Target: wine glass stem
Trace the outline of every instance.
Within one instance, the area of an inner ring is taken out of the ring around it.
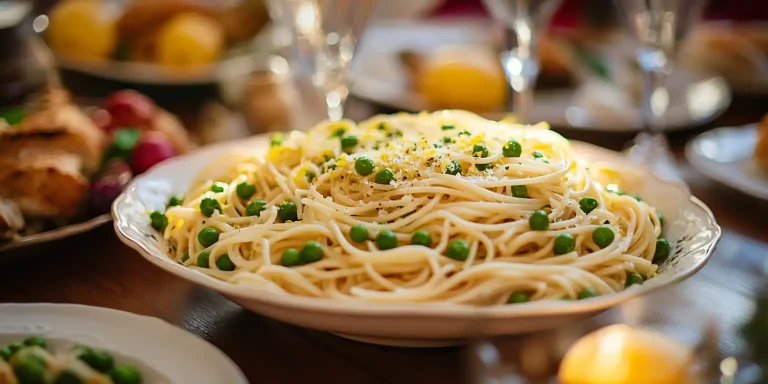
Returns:
[[[665,128],[664,115],[669,103],[669,95],[666,86],[666,80],[667,74],[661,70],[644,70],[642,114],[642,121],[645,132],[652,135],[663,134]]]
[[[512,110],[517,120],[524,123],[530,122],[533,102],[533,89],[539,70],[536,28],[522,19],[515,23],[515,29],[507,29],[507,47],[501,58],[503,68],[507,81],[509,91],[508,110]]]

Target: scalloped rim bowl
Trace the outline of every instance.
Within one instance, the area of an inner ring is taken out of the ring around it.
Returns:
[[[372,343],[405,346],[428,346],[457,344],[479,332],[489,336],[521,333],[550,328],[601,312],[628,300],[686,279],[704,266],[714,249],[721,232],[709,208],[679,185],[663,181],[642,168],[631,164],[618,153],[585,143],[572,142],[579,156],[593,162],[610,162],[612,166],[639,176],[639,184],[632,191],[659,209],[665,217],[665,236],[673,243],[674,253],[660,268],[659,276],[625,291],[588,300],[571,302],[561,301],[536,302],[512,306],[475,307],[463,305],[434,303],[413,303],[391,304],[344,301],[303,297],[227,283],[182,266],[167,257],[158,236],[150,226],[147,211],[161,208],[170,193],[183,193],[199,170],[221,154],[235,150],[264,151],[268,146],[268,137],[263,135],[245,140],[219,144],[203,148],[194,153],[168,160],[135,179],[113,205],[114,226],[119,238],[153,264],[183,279],[214,290],[253,311],[272,318],[297,325],[340,334],[345,337]]]

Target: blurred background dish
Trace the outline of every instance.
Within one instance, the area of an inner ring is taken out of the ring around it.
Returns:
[[[269,48],[264,45],[269,38],[265,27],[269,17],[263,1],[255,0],[215,3],[190,0],[133,1],[120,3],[91,0],[62,0],[53,6],[48,13],[37,16],[34,25],[36,32],[43,33],[54,54],[60,67],[110,79],[128,82],[170,85],[216,83],[221,71],[231,71],[233,66],[248,67],[263,65],[269,54]]]
[[[109,220],[108,212],[112,202],[132,178],[167,158],[190,151],[194,146],[186,130],[176,117],[158,106],[149,98],[135,91],[120,91],[114,93],[102,103],[102,107],[85,109],[78,106],[67,91],[62,89],[51,89],[25,106],[0,109],[0,236],[0,252],[54,240],[92,229]]]
[[[688,160],[697,170],[711,178],[740,191],[764,200],[768,200],[768,134],[768,117],[760,123],[737,127],[725,127],[716,129],[703,133],[688,143],[685,153]]]
[[[452,108],[466,108],[492,118],[504,118],[506,95],[505,79],[497,59],[498,38],[484,19],[441,19],[421,22],[401,21],[380,22],[370,27],[360,45],[354,67],[352,94],[391,109],[413,111]],[[602,43],[619,40],[629,46],[626,38],[603,37],[596,41],[584,33],[582,40],[577,36],[546,36],[541,43],[541,70],[534,97],[532,120],[546,121],[557,127],[619,132],[635,132],[642,129],[639,113],[640,75],[633,61],[631,51],[614,49]],[[730,105],[731,95],[728,85],[722,78],[684,67],[673,71],[669,80],[670,107],[664,117],[668,130],[681,129],[705,123],[721,114]]]
[[[744,23],[726,22],[711,22],[702,24],[692,35],[681,57],[682,63],[687,66],[716,73],[725,78],[732,86],[735,92],[756,95],[768,93],[768,23],[757,21]]]

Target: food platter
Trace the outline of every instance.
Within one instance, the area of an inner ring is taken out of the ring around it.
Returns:
[[[737,190],[760,199],[768,200],[768,174],[762,169],[753,155],[758,129],[754,124],[737,127],[725,127],[712,130],[704,133],[691,140],[686,147],[686,158],[698,171],[715,180]]]
[[[39,336],[49,340],[49,344],[82,344],[106,350],[143,371],[145,384],[176,383],[209,383],[222,382],[236,384],[248,383],[242,372],[228,357],[209,343],[163,321],[158,319],[110,309],[68,304],[0,304],[0,316],[3,320],[0,326],[0,342],[4,345],[31,336]]]
[[[678,282],[690,276],[704,266],[720,236],[720,229],[707,207],[681,187],[658,179],[645,170],[631,164],[617,153],[584,143],[573,143],[576,153],[587,160],[609,162],[616,167],[642,176],[642,183],[635,192],[659,209],[665,216],[665,235],[675,246],[670,259],[661,266],[659,275],[639,287],[589,300],[576,302],[554,301],[534,302],[519,306],[501,306],[479,307],[451,304],[408,304],[351,302],[340,300],[318,299],[283,294],[273,290],[230,284],[185,267],[167,257],[162,239],[151,227],[147,212],[164,207],[168,195],[182,193],[193,180],[197,171],[222,154],[246,148],[258,152],[268,149],[269,137],[259,136],[248,140],[214,145],[164,163],[135,179],[113,205],[114,227],[120,239],[158,267],[189,281],[215,290],[253,311],[289,323],[336,333],[350,338],[373,343],[406,346],[428,346],[458,344],[467,337],[476,336],[476,321],[482,321],[484,335],[504,335],[529,332],[553,327],[595,314],[633,298]]]
[[[373,26],[367,32],[356,53],[353,82],[351,92],[361,98],[396,110],[418,111],[431,109],[422,96],[411,87],[407,75],[398,59],[399,51],[411,50],[427,54],[442,46],[487,46],[493,44],[494,35],[486,22],[470,20],[399,21],[382,22]],[[534,101],[531,121],[548,121],[552,126],[583,130],[592,130],[608,132],[639,132],[642,128],[639,108],[632,107],[620,87],[599,81],[576,64],[577,87],[550,89],[534,92]],[[731,102],[731,93],[727,82],[722,78],[702,71],[679,67],[669,76],[668,87],[670,103],[664,117],[668,130],[679,130],[706,123],[724,112]],[[486,112],[484,116],[497,120],[503,118],[509,112]],[[606,50],[605,54],[609,63],[619,61],[614,51]]]

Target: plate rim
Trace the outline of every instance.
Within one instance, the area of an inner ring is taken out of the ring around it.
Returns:
[[[575,302],[555,301],[529,303],[524,306],[500,306],[476,307],[464,305],[440,303],[383,303],[349,302],[338,300],[306,297],[287,294],[277,295],[273,292],[235,285],[214,278],[178,264],[167,257],[164,252],[154,252],[122,231],[124,226],[131,226],[120,214],[120,209],[141,180],[149,179],[160,170],[173,167],[191,156],[204,156],[206,152],[214,153],[228,147],[263,144],[267,142],[268,136],[264,134],[245,139],[223,142],[208,146],[199,151],[170,159],[133,180],[112,205],[113,225],[119,239],[157,267],[193,283],[216,291],[226,296],[259,303],[268,306],[319,314],[364,318],[372,316],[387,318],[433,318],[446,316],[457,319],[475,319],[479,316],[488,319],[523,318],[552,315],[566,315],[583,314],[607,309],[628,300],[680,282],[690,277],[706,265],[720,239],[722,231],[709,207],[678,183],[665,181],[641,166],[636,166],[657,182],[668,185],[686,196],[689,203],[704,213],[706,221],[702,226],[712,231],[711,241],[703,247],[702,257],[692,268],[672,277],[668,283],[661,285],[644,285],[617,293],[588,300]],[[573,146],[582,146],[615,156],[622,156],[618,153],[592,144],[571,140]]]
[[[756,122],[739,126],[724,126],[713,129],[698,135],[687,143],[685,149],[685,156],[687,160],[696,170],[712,180],[720,184],[758,199],[768,201],[768,189],[764,190],[756,189],[744,184],[738,183],[732,183],[732,180],[723,177],[718,173],[714,171],[704,163],[712,161],[698,154],[696,147],[703,138],[714,135],[719,132],[730,131],[735,131],[759,129]]]
[[[22,237],[4,244],[0,245],[0,255],[4,252],[25,247],[32,246],[36,244],[46,243],[78,235],[95,229],[107,223],[112,220],[112,215],[107,212],[84,221],[65,225],[46,231]]]
[[[218,356],[222,361],[228,365],[228,369],[244,384],[249,383],[245,375],[237,364],[223,351],[207,340],[185,329],[157,317],[138,314],[123,310],[105,307],[73,303],[64,303],[40,302],[38,303],[0,303],[0,313],[7,309],[13,313],[18,313],[23,310],[31,308],[45,312],[53,312],[72,311],[77,314],[82,313],[86,317],[93,313],[97,313],[101,316],[109,316],[125,318],[126,321],[151,323],[162,328],[162,333],[176,333],[179,337],[183,337],[187,339],[191,342],[197,343],[200,347],[204,346],[210,353]]]

